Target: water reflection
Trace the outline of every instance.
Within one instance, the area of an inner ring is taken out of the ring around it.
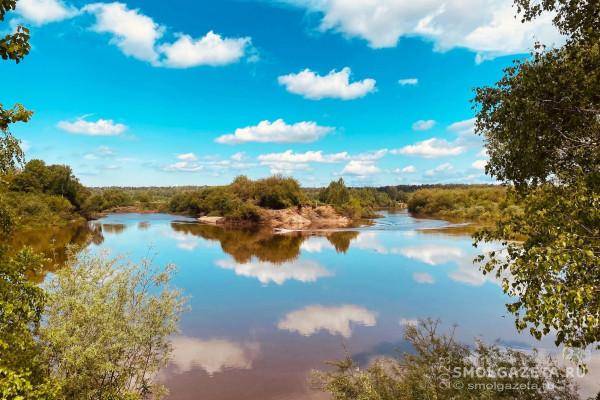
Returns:
[[[400,248],[399,252],[406,257],[417,260],[426,264],[435,266],[436,265],[450,261],[454,261],[463,259],[466,256],[460,248],[450,246],[428,245],[424,245],[420,246],[413,246]]]
[[[123,233],[127,227],[127,225],[119,223],[104,223],[99,225],[104,233],[117,235]]]
[[[9,245],[9,253],[13,253],[26,246],[30,247],[36,252],[42,254],[46,260],[45,265],[45,271],[53,271],[63,266],[66,261],[69,247],[72,251],[77,251],[84,248],[90,244],[101,245],[104,240],[102,229],[98,226],[85,223],[76,223],[63,227],[44,227],[44,229],[20,229],[12,236]]]
[[[235,271],[236,275],[255,278],[263,284],[275,283],[279,286],[289,280],[294,280],[305,283],[310,282],[314,282],[320,278],[333,276],[333,274],[315,261],[307,260],[299,260],[294,262],[276,263],[253,260],[243,263],[236,262],[232,260],[217,260],[216,265],[222,268]]]
[[[237,263],[248,263],[255,257],[262,262],[283,263],[295,260],[298,256],[300,252],[300,245],[304,239],[301,234],[290,234],[274,235],[271,230],[259,229],[225,229],[221,227],[209,225],[185,223],[172,223],[171,226],[174,232],[200,237],[206,240],[215,241],[219,242],[223,251],[232,256]]]
[[[137,226],[139,230],[145,230],[149,229],[150,225],[151,225],[150,222],[144,221],[140,221]]]
[[[172,343],[173,347],[173,351],[172,364],[175,368],[175,372],[180,373],[188,372],[195,368],[200,368],[206,372],[210,376],[228,369],[251,369],[253,362],[260,353],[260,344],[256,342],[245,342],[237,343],[232,341],[221,339],[212,339],[206,340],[192,337],[180,336],[173,339]]]
[[[151,248],[157,264],[175,263],[178,267],[174,284],[190,297],[191,311],[183,315],[181,336],[174,339],[175,354],[172,363],[161,376],[170,390],[169,400],[194,400],[201,398],[216,400],[280,400],[326,398],[323,394],[312,391],[306,377],[312,369],[324,367],[324,361],[343,358],[346,349],[353,357],[366,362],[376,356],[394,354],[397,349],[408,350],[401,340],[405,327],[419,318],[440,318],[446,327],[458,324],[457,339],[470,344],[476,336],[489,342],[522,343],[525,348],[534,346],[555,352],[551,337],[537,342],[526,333],[518,335],[504,305],[508,300],[494,279],[483,276],[472,262],[475,255],[492,248],[474,249],[469,235],[449,234],[434,229],[448,224],[439,221],[417,220],[405,214],[387,215],[371,226],[350,231],[275,233],[259,229],[231,229],[197,224],[193,220],[169,215],[131,214],[111,215],[95,223],[96,233],[85,239],[93,251],[109,250],[114,254],[125,254],[134,261],[147,257]]]
[[[182,242],[188,242],[185,235],[192,235],[207,240],[219,242],[223,251],[232,256],[237,263],[248,263],[256,259],[262,262],[283,263],[294,261],[300,254],[302,249],[314,252],[319,252],[326,248],[330,248],[339,253],[346,253],[350,247],[352,240],[358,237],[359,233],[355,231],[323,232],[297,232],[275,233],[270,229],[259,228],[251,229],[233,229],[201,224],[173,222],[171,226],[173,232],[183,234],[183,236],[172,236]],[[189,244],[183,248],[190,249]]]
[[[327,307],[319,305],[311,305],[299,310],[293,311],[287,314],[276,326],[280,329],[298,333],[304,336],[310,336],[322,330],[326,331],[332,335],[340,335],[348,339],[352,334],[352,329],[351,324],[356,324],[371,327],[376,325],[376,314],[362,307],[354,305],[344,305],[336,307]]]

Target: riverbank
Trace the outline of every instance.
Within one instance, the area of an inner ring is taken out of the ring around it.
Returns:
[[[291,230],[304,229],[326,229],[345,228],[351,226],[354,222],[351,218],[344,216],[339,213],[331,206],[327,205],[321,206],[301,206],[282,209],[277,210],[260,208],[257,213],[259,218],[248,220],[243,220],[235,218],[212,216],[204,216],[197,218],[200,223],[212,225],[233,226],[245,226],[258,225],[272,228],[273,229],[287,229]]]

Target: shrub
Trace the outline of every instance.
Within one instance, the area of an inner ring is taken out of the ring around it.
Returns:
[[[305,201],[305,197],[297,180],[293,178],[278,176],[279,175],[260,180],[256,182],[256,192],[257,204],[261,207],[272,209],[282,209],[302,205]]]
[[[3,197],[4,207],[10,212],[15,226],[21,229],[32,227],[37,227],[41,225],[48,226],[62,226],[73,220],[82,218],[75,212],[75,208],[65,197],[38,193],[8,192]]]
[[[509,206],[512,213],[518,209],[517,205],[506,202],[506,189],[502,187],[490,186],[491,187],[463,188],[449,188],[419,189],[412,194],[408,202],[408,210],[418,216],[435,217],[457,221],[491,222],[498,219],[501,213]]]
[[[405,354],[399,358],[380,358],[363,370],[350,357],[332,364],[335,370],[328,372],[317,372],[313,375],[315,384],[324,391],[329,393],[334,400],[388,400],[461,399],[472,400],[485,399],[574,400],[578,398],[576,386],[571,378],[550,357],[543,357],[536,352],[527,353],[480,342],[473,348],[457,342],[452,333],[438,334],[438,321],[427,320],[406,327],[405,339],[412,347],[415,353]],[[491,377],[487,374],[469,374],[468,371],[479,371],[478,367],[488,371],[518,371],[504,376]],[[510,388],[510,392],[498,389],[499,387]]]
[[[174,269],[170,265],[165,270],[153,268],[149,262],[144,261],[139,265],[123,265],[119,260],[92,256],[85,253],[76,258],[72,258],[67,266],[57,272],[47,284],[48,305],[40,335],[44,348],[44,358],[47,362],[53,378],[60,386],[60,399],[100,399],[129,400],[148,398],[160,398],[165,389],[154,379],[159,370],[166,365],[171,351],[170,336],[177,332],[177,325],[184,306],[184,300],[178,291],[168,286]]]

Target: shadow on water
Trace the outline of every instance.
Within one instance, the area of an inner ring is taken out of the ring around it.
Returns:
[[[175,231],[200,237],[206,240],[218,241],[223,251],[232,256],[237,263],[249,263],[254,256],[260,261],[278,264],[293,261],[300,255],[302,243],[312,236],[325,236],[338,253],[345,253],[349,248],[352,240],[358,237],[359,233],[354,231],[320,232],[301,232],[273,233],[272,229],[258,228],[225,228],[217,226],[192,223],[171,222],[171,228]]]

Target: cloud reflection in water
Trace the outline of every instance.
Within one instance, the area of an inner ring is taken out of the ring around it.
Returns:
[[[194,368],[200,368],[207,372],[210,376],[228,369],[251,369],[254,361],[260,355],[260,347],[259,343],[253,342],[243,342],[239,343],[222,339],[212,339],[206,340],[184,336],[180,336],[173,339],[172,343],[174,350],[173,352],[172,363],[177,371],[181,373],[190,371]]]
[[[255,259],[246,263],[238,263],[232,260],[217,260],[216,265],[222,268],[235,271],[236,275],[255,278],[263,284],[268,284],[272,282],[280,286],[288,280],[296,280],[304,283],[313,282],[320,278],[333,276],[333,274],[318,263],[310,260],[298,260],[291,262],[279,263],[263,262]]]
[[[354,305],[345,305],[332,307],[328,307],[320,305],[311,305],[299,310],[293,311],[285,315],[283,319],[279,321],[277,327],[282,330],[287,330],[292,332],[296,332],[304,336],[310,336],[322,330],[326,331],[332,335],[340,335],[348,339],[352,334],[352,330],[351,323],[371,327],[376,325],[376,314],[373,312],[362,307]]]

